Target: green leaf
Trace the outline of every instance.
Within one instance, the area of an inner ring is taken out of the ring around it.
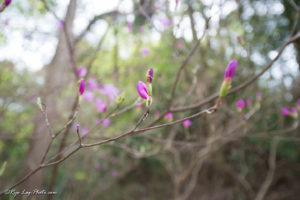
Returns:
[[[7,164],[6,160],[1,167],[0,170],[0,176],[2,176],[5,170]]]

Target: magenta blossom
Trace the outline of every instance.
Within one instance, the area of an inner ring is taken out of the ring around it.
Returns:
[[[172,21],[170,19],[166,18],[160,18],[159,20],[161,24],[165,27],[168,27],[172,25]]]
[[[258,99],[262,99],[262,93],[260,92],[258,92],[256,96],[257,98]]]
[[[241,99],[237,101],[236,106],[238,109],[243,109],[245,107],[245,103],[243,99]]]
[[[182,40],[178,40],[176,43],[176,44],[179,49],[183,49],[185,45],[183,41]]]
[[[146,99],[148,99],[149,95],[147,89],[146,84],[141,81],[138,81],[137,86],[137,90],[141,98]]]
[[[94,97],[94,93],[88,90],[88,91],[85,92],[82,97],[83,97],[83,100],[88,102],[91,103],[93,102]]]
[[[95,165],[95,169],[100,170],[102,167],[101,163],[97,162]]]
[[[83,77],[87,74],[87,71],[85,67],[81,66],[77,69],[77,74],[78,76]]]
[[[112,84],[104,84],[103,88],[102,88],[98,90],[100,94],[102,94],[108,96],[110,103],[113,103],[115,98],[115,97],[119,97],[120,93],[118,89]]]
[[[12,0],[4,0],[4,5],[5,7],[9,6]]]
[[[146,47],[142,49],[141,49],[140,53],[142,57],[143,56],[144,57],[149,55],[150,51],[151,50],[147,47]]]
[[[57,24],[57,28],[60,30],[62,30],[64,27],[64,22],[63,21],[59,21]]]
[[[292,114],[296,114],[297,112],[297,108],[295,107],[294,106],[291,110]]]
[[[102,123],[104,127],[106,127],[110,125],[110,121],[109,118],[105,118],[105,120],[104,118]]]
[[[129,31],[132,31],[133,26],[132,23],[128,22],[127,25],[127,27]]]
[[[98,82],[97,81],[93,79],[89,79],[88,84],[88,89],[90,90],[94,90],[98,89]]]
[[[172,113],[168,112],[170,113],[166,113],[165,116],[165,118],[170,119],[174,118],[173,117]]]
[[[281,110],[282,114],[285,116],[289,116],[290,115],[290,111],[288,107],[283,107]]]
[[[79,95],[82,95],[84,93],[85,87],[85,83],[83,79],[81,79],[79,87],[79,88],[78,92],[79,90]]]
[[[252,104],[252,98],[248,98],[246,101],[248,107],[249,105],[249,108]]]
[[[224,78],[224,79],[228,79],[232,80],[235,74],[236,69],[237,65],[237,60],[232,60],[228,65],[225,71]]]
[[[116,177],[118,174],[119,173],[115,170],[113,170],[112,169],[111,174],[112,177]]]
[[[240,44],[242,41],[242,37],[241,36],[237,36],[237,39]]]
[[[89,129],[87,128],[82,128],[81,135],[82,136],[84,136],[88,134],[89,133]]]
[[[298,107],[300,107],[300,98],[298,98],[297,103]]]
[[[142,26],[139,27],[139,32],[142,33],[144,32],[144,30]]]
[[[96,101],[96,105],[98,109],[101,113],[106,112],[107,108],[106,103],[105,105],[105,101],[104,103],[101,98],[97,98]]]
[[[147,85],[148,84],[152,84],[153,76],[153,68],[150,68],[147,72],[146,78],[147,76],[146,80]]]
[[[192,124],[193,123],[189,120],[185,120],[183,123],[183,126],[186,127],[190,127]]]

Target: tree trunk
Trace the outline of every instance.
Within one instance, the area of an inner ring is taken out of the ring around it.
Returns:
[[[72,77],[70,72],[72,71],[70,60],[70,55],[68,50],[68,46],[66,40],[65,33],[60,29],[58,37],[58,43],[55,54],[52,60],[49,65],[45,66],[45,83],[44,87],[40,91],[40,95],[43,102],[47,107],[47,111],[49,120],[52,125],[59,121],[59,113],[56,104],[62,90],[70,81]],[[42,158],[51,139],[50,134],[48,133],[46,125],[43,114],[37,110],[34,120],[35,126],[30,146],[24,165],[24,173],[23,175],[40,165]],[[64,22],[67,32],[69,39],[73,43],[72,31],[73,23],[75,15],[77,0],[70,0],[66,15]],[[43,170],[41,170],[31,177],[24,183],[20,187],[20,189],[30,191],[34,189],[41,189],[42,184],[43,180]]]

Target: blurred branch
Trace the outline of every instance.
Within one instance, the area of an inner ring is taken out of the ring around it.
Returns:
[[[277,61],[287,46],[300,38],[300,32],[297,33],[297,34],[292,37],[286,42],[283,44],[275,58],[270,61],[263,70],[246,81],[237,86],[230,90],[231,91],[227,94],[229,95],[233,94],[245,88],[250,85],[266,72],[266,71],[270,69],[275,62],[276,61]],[[186,106],[174,108],[170,108],[170,112],[180,112],[189,110],[197,108],[207,104],[217,99],[218,97],[218,93],[216,93],[202,100],[198,103],[193,105]]]
[[[256,200],[263,200],[269,188],[270,187],[273,180],[276,167],[276,159],[277,149],[279,142],[278,138],[275,137],[272,142],[270,152],[268,164],[269,164],[269,170],[267,174],[266,178],[261,187],[255,199]]]

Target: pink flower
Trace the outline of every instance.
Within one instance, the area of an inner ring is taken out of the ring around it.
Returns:
[[[5,7],[9,6],[12,0],[4,0],[4,5]]]
[[[102,121],[100,119],[96,119],[95,122],[96,126],[97,125]]]
[[[103,102],[101,98],[97,98],[96,101],[96,105],[98,109],[101,113],[106,112],[107,108],[106,104]]]
[[[133,25],[132,27],[132,23],[128,22],[127,26],[129,31],[132,31]]]
[[[174,118],[173,117],[172,113],[168,112],[170,113],[166,113],[165,116],[165,118],[170,119]]]
[[[88,128],[82,128],[81,132],[81,136],[84,136],[88,134],[89,130]]]
[[[79,88],[78,92],[79,90],[79,95],[82,95],[84,93],[85,87],[85,83],[83,79],[81,79],[79,87]]]
[[[139,32],[142,33],[144,32],[144,30],[142,26],[139,27]]]
[[[98,82],[97,81],[93,79],[89,79],[88,84],[88,89],[90,90],[94,90],[98,89]]]
[[[94,98],[94,93],[88,90],[88,91],[85,92],[82,97],[83,99],[84,100],[90,103],[92,103]]]
[[[296,107],[292,107],[291,112],[293,113],[291,114],[296,114],[297,112],[297,108]]]
[[[154,114],[157,118],[160,114],[160,112],[159,111],[155,111]]]
[[[282,114],[285,116],[289,116],[290,114],[289,108],[287,107],[283,107],[281,110]]]
[[[150,51],[151,50],[147,47],[146,47],[142,49],[141,48],[140,54],[144,57],[149,55]]]
[[[161,24],[165,27],[168,27],[172,25],[172,21],[170,19],[166,18],[160,18],[159,20]]]
[[[238,109],[243,109],[245,107],[245,103],[243,99],[241,99],[237,101],[236,106]]]
[[[242,37],[241,36],[237,36],[237,39],[240,44],[242,41]]]
[[[78,76],[83,77],[87,74],[87,71],[85,67],[81,66],[77,69],[77,72]]]
[[[140,101],[139,100],[136,104],[136,106],[138,109],[142,108],[142,102]]]
[[[9,24],[9,19],[5,19],[3,22],[3,24],[4,26],[8,26]]]
[[[147,71],[146,82],[148,84],[152,84],[153,76],[153,68],[151,68]]]
[[[193,123],[189,120],[185,120],[183,123],[183,126],[186,127],[190,127],[192,124]]]
[[[95,165],[95,169],[100,170],[102,167],[101,163],[97,162]]]
[[[228,79],[232,80],[235,74],[236,69],[237,65],[237,60],[232,60],[228,65],[225,71],[224,78],[224,79]]]
[[[249,108],[252,104],[252,98],[248,98],[246,101],[248,107],[249,105]]]
[[[59,21],[57,24],[57,28],[60,30],[62,30],[64,27],[64,22],[63,21]]]
[[[183,41],[182,40],[178,40],[176,43],[176,44],[179,49],[183,49],[185,45]]]
[[[256,96],[258,100],[259,98],[259,100],[262,99],[262,93],[260,92],[258,92]]]
[[[110,120],[107,118],[105,118],[102,123],[104,127],[106,127],[110,125]]]
[[[113,103],[116,96],[117,98],[120,94],[119,90],[112,84],[104,84],[103,88],[102,88],[98,90],[100,94],[101,94],[105,95],[109,97],[110,103]]]
[[[298,107],[300,107],[300,98],[298,98],[297,103]]]
[[[111,174],[112,177],[116,177],[118,174],[119,173],[115,170],[113,170],[112,169]]]
[[[137,86],[137,90],[141,98],[146,99],[148,99],[149,96],[146,85],[142,81],[138,81]]]

